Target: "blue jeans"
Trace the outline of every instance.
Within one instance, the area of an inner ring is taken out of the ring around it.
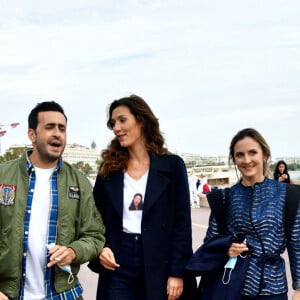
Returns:
[[[143,259],[141,235],[123,233],[121,237],[121,249],[120,253],[115,253],[116,261],[121,266],[114,271],[107,271],[104,282],[100,280],[98,284],[97,299],[102,300],[141,300],[145,299]]]

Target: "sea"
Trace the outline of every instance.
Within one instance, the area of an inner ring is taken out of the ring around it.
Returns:
[[[290,177],[293,181],[293,183],[298,184],[300,184],[300,171],[289,171]]]
[[[300,171],[289,171],[289,172],[291,179],[296,179],[300,180]]]

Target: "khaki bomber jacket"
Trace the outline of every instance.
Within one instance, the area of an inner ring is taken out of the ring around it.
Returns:
[[[75,285],[78,281],[77,274],[81,264],[93,259],[97,258],[105,242],[104,233],[104,226],[100,215],[95,206],[91,185],[84,175],[64,161],[58,173],[58,216],[57,239],[56,244],[67,246],[72,248],[76,252],[76,257],[71,266],[75,279],[71,285],[67,283],[69,274],[55,267],[55,287],[57,292],[61,292],[69,289]],[[0,164],[0,291],[9,297],[13,298],[18,295],[22,273],[23,239],[24,221],[27,199],[29,178],[28,174],[26,153],[25,151],[21,158]],[[47,220],[41,220],[41,222],[47,222]]]

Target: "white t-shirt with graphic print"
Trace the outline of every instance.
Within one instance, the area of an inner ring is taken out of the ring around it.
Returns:
[[[148,176],[148,170],[142,177],[137,180],[130,177],[128,173],[125,173],[124,178],[124,188],[123,192],[124,196],[123,203],[123,231],[129,233],[134,233],[141,234],[141,224],[143,208],[144,198]]]

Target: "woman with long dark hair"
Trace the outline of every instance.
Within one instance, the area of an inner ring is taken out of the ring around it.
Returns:
[[[160,131],[158,120],[146,102],[139,96],[133,95],[112,102],[109,108],[107,125],[113,132],[115,136],[109,145],[102,153],[102,162],[94,188],[94,195],[97,206],[102,215],[106,230],[106,244],[100,255],[100,270],[97,294],[97,300],[167,300],[183,299],[184,279],[184,267],[192,253],[191,220],[188,182],[186,168],[182,159],[178,156],[170,153],[164,145],[164,139]],[[137,211],[129,209],[133,196],[138,193],[143,197],[143,207]]]
[[[287,165],[285,161],[283,160],[279,160],[276,165],[275,170],[274,168],[274,173],[273,175],[275,180],[281,182],[287,183],[291,183],[290,176],[289,174]]]

